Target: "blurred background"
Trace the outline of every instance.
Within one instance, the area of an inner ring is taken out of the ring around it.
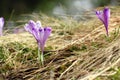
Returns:
[[[84,13],[84,11],[88,11],[92,10],[97,7],[104,6],[115,5],[115,6],[119,5],[120,1],[120,0],[1,0],[0,5],[1,6],[0,9],[0,16],[2,16],[7,20],[11,18],[12,17],[16,17],[22,14],[29,14],[33,12],[41,12],[47,15],[76,15]]]

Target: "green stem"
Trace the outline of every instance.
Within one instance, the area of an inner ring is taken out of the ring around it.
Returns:
[[[41,54],[41,63],[43,67],[44,65],[44,60],[43,51]]]
[[[44,63],[44,59],[43,52],[40,53],[40,49],[38,47],[38,60],[39,62],[43,67]]]

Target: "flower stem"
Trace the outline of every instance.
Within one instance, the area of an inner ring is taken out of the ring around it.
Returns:
[[[40,49],[38,47],[38,59],[39,63],[43,66],[44,65],[44,61],[43,50],[40,54]]]
[[[42,51],[40,58],[41,56],[41,63],[43,67],[44,65],[44,58],[43,53]]]

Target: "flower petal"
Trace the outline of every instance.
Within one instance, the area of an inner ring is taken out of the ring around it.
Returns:
[[[106,9],[105,7],[103,11],[104,15],[104,21],[105,19],[104,23],[106,30],[108,36],[108,27],[110,15],[110,9],[106,7]]]
[[[104,15],[102,11],[96,11],[96,14],[100,20],[104,23]]]
[[[34,36],[37,41],[38,41],[39,38],[38,33],[38,28],[36,27],[36,23],[33,21],[31,20],[27,23],[29,24],[26,24],[24,28],[25,28],[25,30],[29,32]]]
[[[0,19],[0,28],[3,28],[4,24],[4,18],[2,16]]]
[[[39,48],[40,46],[42,53],[44,50],[44,44],[45,46],[44,42],[43,37],[44,39],[44,29],[45,28],[41,27],[39,29]]]
[[[29,24],[25,24],[24,29],[32,34],[32,31],[30,27],[29,28]]]
[[[96,14],[98,17],[103,23],[105,27],[107,35],[108,35],[108,27],[110,15],[110,9],[106,7],[105,7],[103,11],[102,12],[100,11],[96,11]]]
[[[27,23],[29,24],[26,24],[24,28],[26,28],[24,29],[32,34],[32,29],[35,28],[36,24],[34,21],[31,20]]]
[[[46,41],[49,36],[50,36],[51,32],[51,27],[45,27],[44,30],[44,39],[43,37],[44,45]]]
[[[37,21],[36,24],[38,28],[41,27],[42,27],[41,22],[39,21]]]
[[[47,27],[39,29],[40,41],[39,47],[40,46],[42,53],[44,50],[45,43],[48,37],[50,36],[51,32],[51,28],[49,27]]]
[[[4,18],[2,16],[0,19],[0,36],[4,35],[2,34],[4,23]]]

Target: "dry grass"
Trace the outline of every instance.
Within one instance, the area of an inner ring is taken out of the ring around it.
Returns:
[[[113,7],[111,7],[112,13],[110,21],[109,31],[111,36],[107,37],[105,35],[105,30],[103,25],[102,24],[95,16],[90,20],[79,22],[76,21],[69,17],[70,18],[61,19],[49,17],[45,16],[47,15],[33,14],[29,16],[34,20],[41,20],[44,26],[51,26],[52,28],[52,33],[46,44],[45,49],[44,58],[45,56],[45,63],[44,67],[39,66],[39,64],[37,60],[37,45],[35,40],[32,36],[32,35],[26,32],[15,34],[8,34],[2,37],[0,37],[0,78],[4,80],[8,79],[9,80],[100,80],[107,80],[111,79],[108,76],[114,75],[117,71],[115,70],[119,68],[120,58],[120,37],[119,32],[120,20],[120,16],[116,13],[119,13],[119,8]],[[26,18],[24,22],[28,22]],[[22,22],[20,20],[16,22]]]

